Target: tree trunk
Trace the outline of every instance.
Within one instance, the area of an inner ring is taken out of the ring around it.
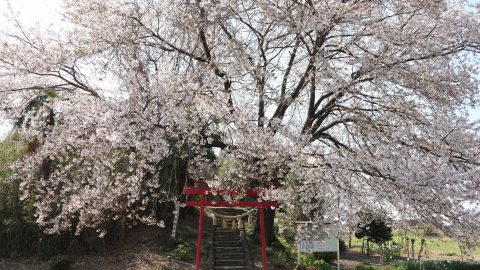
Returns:
[[[274,224],[275,210],[273,210],[269,208],[265,208],[264,214],[265,228],[266,245],[271,246],[276,239],[276,237],[274,228]],[[258,242],[262,241],[261,240],[260,232],[260,217],[258,217],[256,223],[254,233],[254,240]]]
[[[415,257],[415,252],[414,247],[415,239],[411,239],[411,247],[412,251],[411,258],[414,259]]]
[[[352,248],[351,244],[352,240],[352,233],[350,229],[349,232],[349,237],[348,248],[351,249]]]
[[[186,186],[193,186],[193,181],[187,178],[187,169],[188,161],[180,159],[175,159],[174,175],[171,175],[171,177],[175,177],[176,181],[177,195],[178,200],[182,203],[186,201],[186,197],[183,193],[183,188]],[[180,207],[180,216],[182,219],[195,213],[194,207]]]
[[[371,254],[370,246],[370,242],[367,238],[367,255],[370,256]]]
[[[410,250],[409,243],[410,245],[409,239],[410,238],[406,237],[406,243],[405,241],[406,245],[406,254],[407,258],[410,258]]]
[[[424,247],[426,244],[426,242],[424,238],[421,239],[421,244],[420,249],[418,255],[418,260],[422,259],[421,258],[421,255],[424,249]]]
[[[174,171],[175,175],[170,176],[175,177],[177,185],[177,195],[178,195],[181,202],[185,202],[185,195],[183,195],[183,189],[186,184],[190,184],[186,182],[187,180],[187,161],[179,159],[175,159]]]
[[[361,253],[365,253],[365,240],[363,237],[362,240]]]

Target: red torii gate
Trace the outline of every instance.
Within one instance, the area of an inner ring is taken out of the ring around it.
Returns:
[[[218,189],[212,190],[208,188],[188,187],[184,187],[183,194],[190,195],[201,195],[201,201],[186,201],[184,205],[189,206],[200,207],[199,223],[198,228],[198,234],[196,256],[196,270],[200,270],[201,256],[201,251],[204,215],[204,207],[214,206],[215,207],[256,207],[260,208],[261,243],[262,247],[262,265],[264,270],[267,270],[266,241],[265,236],[264,208],[269,207],[278,207],[279,203],[275,201],[249,202],[233,202],[233,203],[222,201],[215,202],[207,201],[206,196],[209,195],[218,195],[227,194],[235,196],[236,195],[242,195],[258,197],[260,193],[260,191],[256,189],[236,190]]]

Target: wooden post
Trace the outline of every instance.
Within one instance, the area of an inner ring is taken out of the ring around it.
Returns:
[[[175,213],[173,225],[171,237],[172,236],[174,239],[176,235],[176,233],[178,222],[180,210],[180,203],[181,202],[177,201],[175,203]]]
[[[261,236],[262,254],[262,262],[263,270],[267,270],[267,265],[266,246],[265,228],[264,213],[264,209],[262,206],[260,209],[260,218]]]
[[[200,207],[199,223],[198,228],[197,248],[196,253],[196,270],[200,270],[201,260],[201,256],[202,236],[203,232],[204,212],[204,207]],[[202,202],[205,202],[205,194],[202,194]]]

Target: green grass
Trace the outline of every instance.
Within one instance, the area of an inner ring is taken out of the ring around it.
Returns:
[[[454,261],[450,262],[446,261],[428,261],[419,263],[411,261],[396,261],[388,265],[381,266],[366,264],[357,265],[356,270],[476,270],[480,269],[480,263],[475,263]]]
[[[426,237],[427,251],[429,255],[427,259],[460,259],[460,254],[461,254],[458,242],[446,236],[440,235],[436,237]],[[420,248],[422,233],[414,231],[410,231],[406,234],[410,239],[414,238],[416,240],[414,245],[415,249],[416,256],[418,256],[418,252]],[[395,230],[393,234],[393,241],[400,243],[403,235],[405,235],[404,231]],[[355,250],[359,251],[362,243],[362,239],[356,239],[354,236],[352,239],[352,244]],[[476,260],[480,260],[480,250],[478,247],[473,253]],[[402,249],[402,256],[405,256],[404,249]],[[421,256],[425,258],[424,254]]]

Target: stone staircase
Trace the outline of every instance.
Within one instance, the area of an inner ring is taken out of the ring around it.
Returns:
[[[247,270],[252,269],[249,262],[248,245],[246,242],[246,238],[243,240],[242,230],[232,228],[232,220],[227,219],[217,218],[217,223],[213,230],[213,251],[213,270],[219,270],[228,269]],[[218,213],[224,215],[232,216],[237,214],[235,209],[228,208],[215,211]]]

